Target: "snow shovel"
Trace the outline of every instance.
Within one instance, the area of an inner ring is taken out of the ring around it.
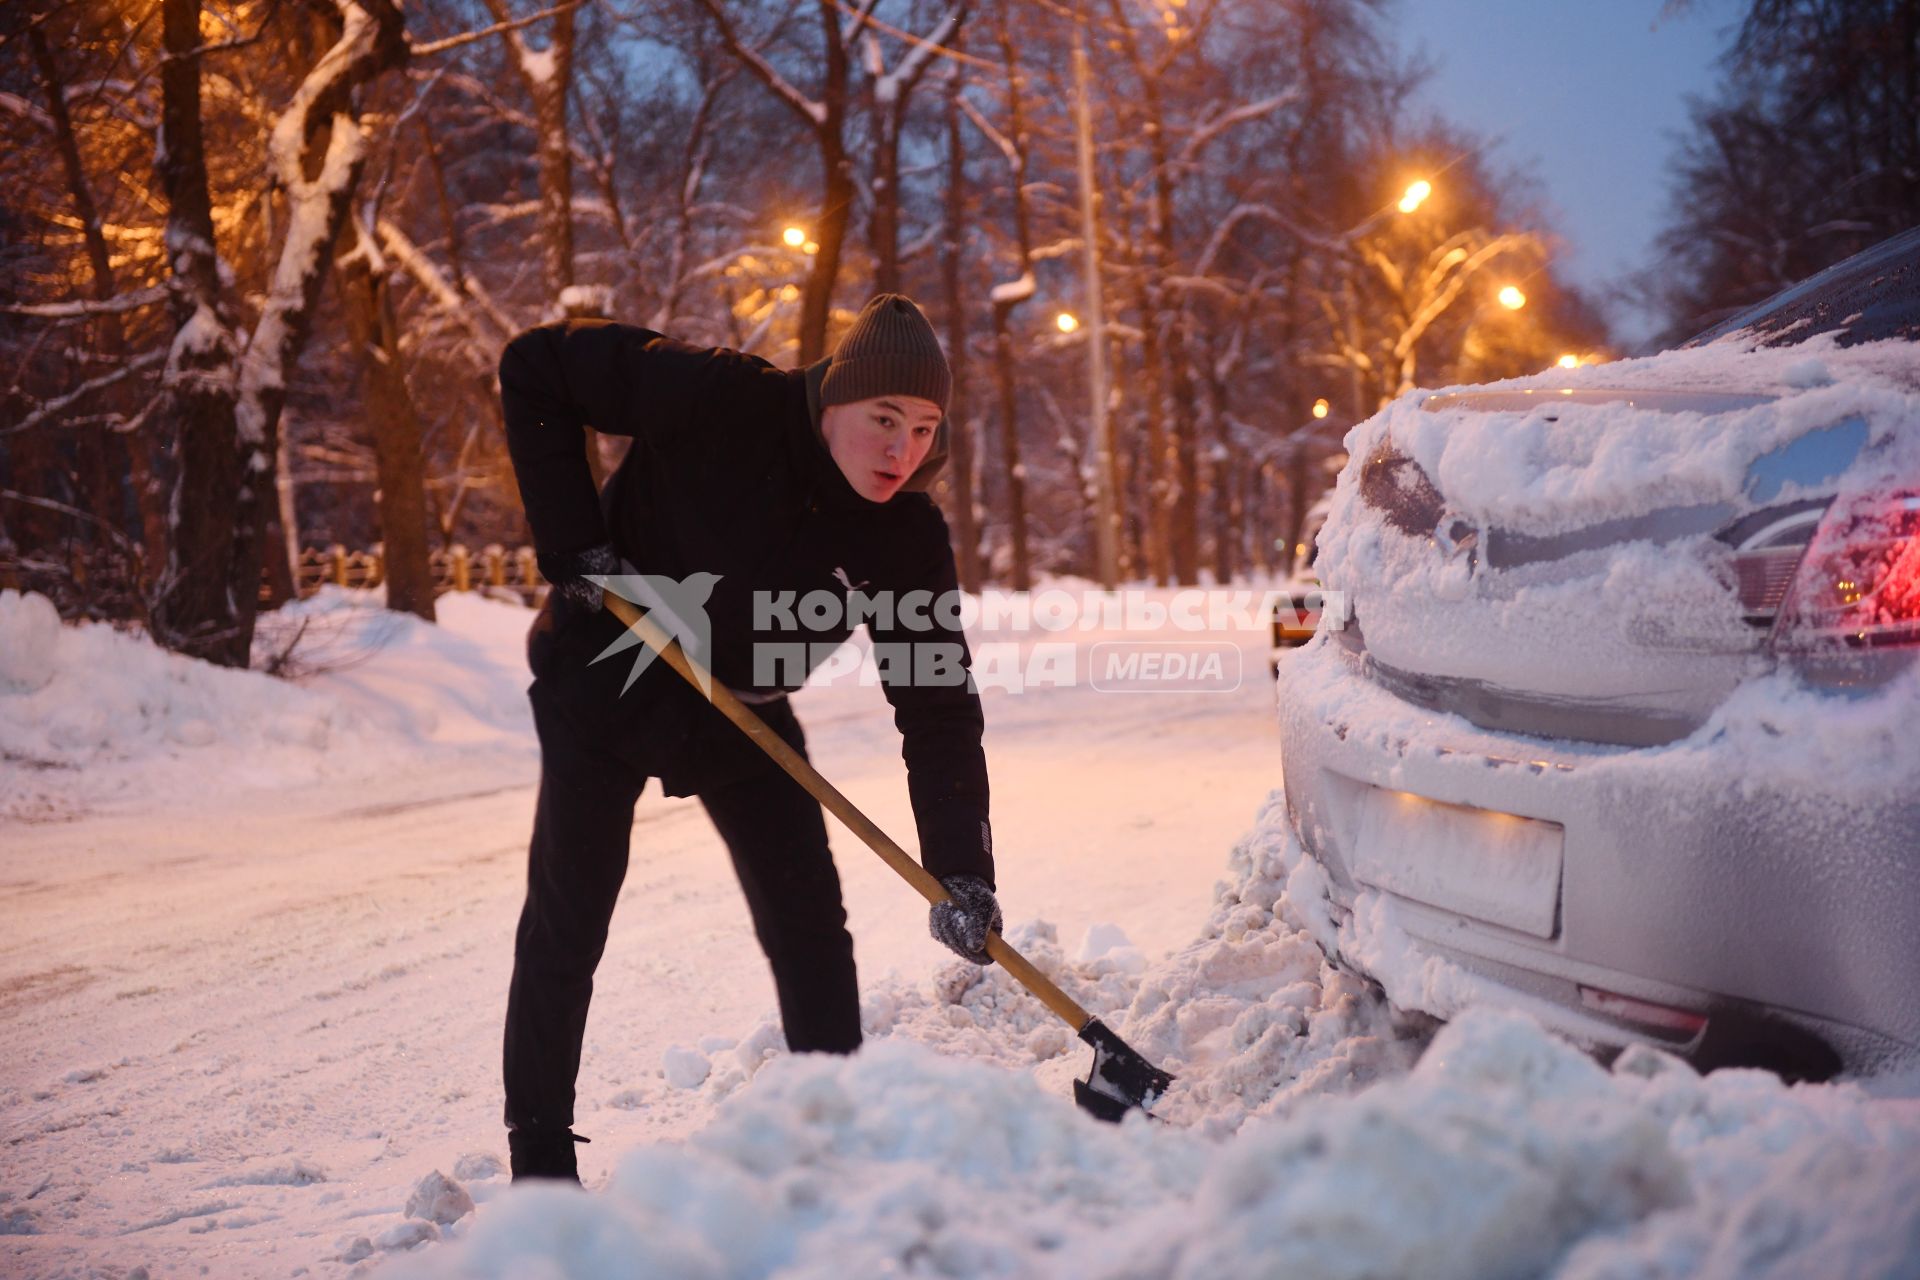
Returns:
[[[933,905],[949,899],[940,883],[819,773],[811,764],[683,649],[675,638],[598,577],[606,605],[648,648],[665,660],[851,831]],[[1148,1110],[1168,1089],[1174,1077],[1151,1064],[1096,1017],[1088,1013],[997,933],[988,933],[986,953],[1095,1050],[1088,1079],[1074,1082],[1076,1104],[1096,1117],[1118,1123],[1130,1109]]]

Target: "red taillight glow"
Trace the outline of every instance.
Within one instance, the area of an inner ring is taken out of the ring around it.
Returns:
[[[1881,493],[1870,496],[1838,499],[1820,523],[1781,609],[1774,633],[1775,649],[1789,651],[1846,646],[1904,645],[1920,643],[1920,493]]]
[[[1705,1027],[1708,1020],[1706,1016],[1690,1011],[1646,1001],[1602,989],[1581,985],[1578,989],[1583,1004],[1588,1008],[1600,1013],[1644,1026],[1688,1037],[1695,1035]]]

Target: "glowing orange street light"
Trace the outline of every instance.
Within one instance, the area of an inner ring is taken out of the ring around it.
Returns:
[[[820,247],[817,242],[809,240],[801,246],[803,253],[810,256],[819,253]]]
[[[1569,353],[1560,356],[1557,363],[1560,368],[1570,370],[1579,367],[1581,363],[1579,356]]]
[[[1500,289],[1497,296],[1499,303],[1504,307],[1510,310],[1517,310],[1522,308],[1526,305],[1527,297],[1519,288],[1513,285],[1507,285]]]
[[[1076,317],[1070,313],[1064,311],[1057,314],[1055,321],[1058,330],[1063,333],[1074,333],[1079,327],[1080,323]]]
[[[808,238],[804,229],[797,226],[788,226],[783,233],[783,240],[790,247],[799,248],[807,243]]]
[[[1408,186],[1397,206],[1402,214],[1411,214],[1432,194],[1432,184],[1427,180],[1421,179],[1415,181]]]
[[[1330,402],[1325,398],[1317,398],[1312,407],[1312,416],[1316,419],[1324,419],[1330,414]]]

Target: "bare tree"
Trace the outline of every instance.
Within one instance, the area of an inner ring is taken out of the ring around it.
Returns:
[[[202,43],[199,0],[164,0],[163,124],[157,163],[169,211],[167,240],[178,321],[165,376],[170,406],[182,442],[180,473],[174,495],[168,580],[162,584],[157,633],[172,646],[225,665],[247,666],[257,602],[262,545],[277,459],[277,433],[290,373],[308,334],[322,281],[364,161],[364,142],[354,105],[354,90],[407,57],[401,18],[389,0],[336,0],[321,14],[330,20],[332,44],[321,53],[273,124],[268,153],[273,179],[288,209],[263,304],[245,343],[222,295],[200,113]]]
[[[967,232],[966,150],[963,135],[961,95],[966,81],[957,64],[947,78],[944,119],[947,149],[947,166],[943,232],[942,277],[948,323],[947,350],[953,378],[953,390],[947,414],[952,463],[951,472],[958,577],[961,587],[970,593],[981,590],[981,571],[974,486],[975,457],[968,376],[970,367],[963,261]],[[956,33],[954,49],[961,47]]]
[[[909,47],[893,68],[887,69],[879,34],[870,18],[864,40],[872,161],[868,239],[875,261],[874,289],[881,293],[901,292],[900,235],[902,200],[899,160],[902,132],[913,93],[941,47],[941,41],[955,40],[968,10],[968,0],[957,0],[936,23],[929,36],[910,38]]]
[[[538,168],[540,244],[550,307],[564,309],[566,292],[574,286],[573,158],[568,129],[568,101],[573,75],[575,16],[574,5],[561,6],[551,17],[546,46],[535,49],[528,41],[505,0],[485,0],[510,53],[509,62],[533,105]]]
[[[749,43],[740,33],[722,0],[700,0],[733,56],[813,135],[819,155],[821,194],[811,235],[818,246],[803,290],[799,340],[799,363],[810,364],[824,356],[832,297],[840,272],[856,188],[846,138],[849,91],[850,48],[864,27],[875,0],[864,0],[845,18],[833,0],[815,0],[820,33],[818,94],[812,97],[798,88],[768,57],[762,45]]]
[[[435,582],[430,560],[421,423],[407,383],[392,289],[392,268],[371,227],[357,217],[349,221],[335,267],[348,339],[360,357],[368,430],[372,440],[378,476],[377,496],[388,607],[435,621]]]
[[[1013,221],[1016,278],[995,285],[990,292],[1003,469],[1007,493],[1007,518],[1012,560],[1012,582],[1015,590],[1027,590],[1033,580],[1028,538],[1026,475],[1020,444],[1018,400],[1011,321],[1014,310],[1036,294],[1030,210],[1027,191],[1029,142],[1024,101],[1023,77],[1017,47],[1009,27],[1005,0],[994,11],[994,34],[1003,70],[1006,129],[1003,133],[966,99],[960,100],[969,119],[998,150],[1009,168],[1008,193]]]

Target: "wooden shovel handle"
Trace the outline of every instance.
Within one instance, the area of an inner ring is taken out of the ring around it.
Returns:
[[[605,605],[654,652],[661,657],[774,760],[856,836],[931,903],[947,901],[949,896],[938,880],[863,813],[728,688],[716,680],[669,635],[629,601],[609,590],[604,592]],[[1093,1019],[1088,1013],[996,932],[988,934],[986,953],[1078,1033]]]

